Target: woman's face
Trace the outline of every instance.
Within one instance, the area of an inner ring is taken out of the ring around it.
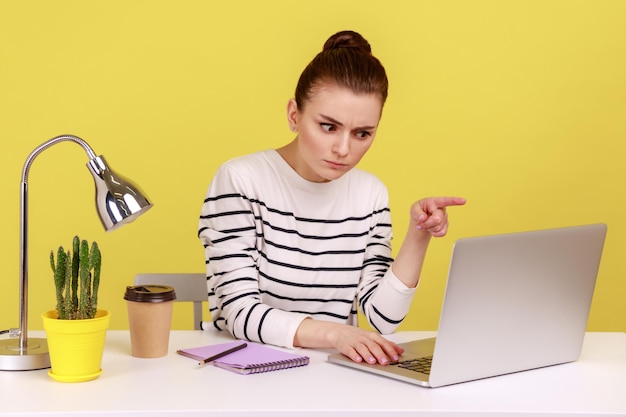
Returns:
[[[382,111],[382,100],[377,94],[357,95],[348,89],[327,84],[314,89],[303,110],[298,108],[295,100],[290,100],[287,111],[290,125],[298,134],[296,141],[296,150],[287,161],[304,179],[315,182],[325,182],[339,178],[355,166],[368,150],[373,142]]]

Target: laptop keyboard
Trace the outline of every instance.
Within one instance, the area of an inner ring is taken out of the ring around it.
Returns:
[[[414,371],[428,375],[430,374],[430,370],[432,362],[432,356],[426,356],[424,357],[416,358],[412,359],[404,360],[398,362],[394,365],[401,368]]]

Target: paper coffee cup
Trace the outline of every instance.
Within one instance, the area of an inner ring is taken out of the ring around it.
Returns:
[[[166,356],[168,351],[173,305],[176,295],[173,287],[160,285],[141,285],[137,286],[127,286],[124,298],[127,302],[132,356],[142,358],[156,358]]]

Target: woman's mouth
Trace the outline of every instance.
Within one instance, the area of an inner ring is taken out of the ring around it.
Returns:
[[[342,169],[346,167],[346,164],[332,161],[326,160],[325,161],[330,168],[335,169]]]

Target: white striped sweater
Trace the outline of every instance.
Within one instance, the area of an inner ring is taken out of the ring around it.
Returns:
[[[390,272],[392,231],[387,189],[375,176],[355,168],[338,179],[327,183],[309,182],[298,175],[274,149],[230,160],[219,168],[213,179],[203,205],[199,223],[199,236],[205,248],[211,318],[218,329],[229,331],[234,337],[292,348],[295,331],[305,317],[357,325],[357,305],[375,329],[384,334],[394,331],[407,313],[415,290],[407,288]]]

